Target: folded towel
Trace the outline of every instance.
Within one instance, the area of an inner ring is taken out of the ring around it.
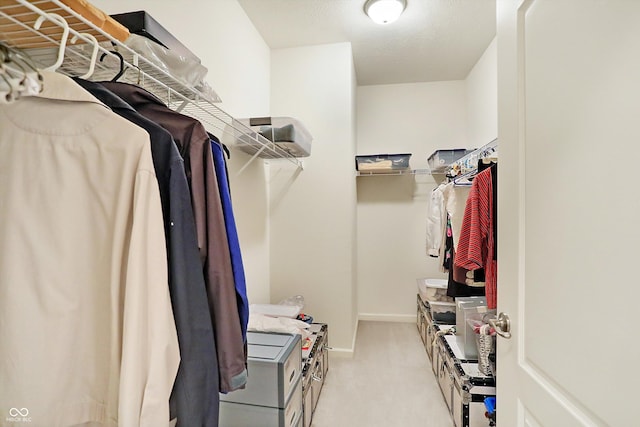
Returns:
[[[260,134],[269,140],[273,142],[295,142],[295,129],[292,123],[281,127],[270,127],[266,126],[260,128]]]

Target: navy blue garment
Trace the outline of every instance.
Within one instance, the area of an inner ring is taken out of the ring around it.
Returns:
[[[232,206],[226,166],[223,149],[219,140],[214,136],[210,134],[212,140],[211,144],[215,170],[218,182],[226,228],[235,285],[238,309],[240,317],[243,338],[245,342],[249,315],[249,307],[246,289],[246,282],[239,240]]]
[[[150,136],[152,156],[160,194],[164,221],[169,273],[169,288],[179,344],[181,361],[170,399],[171,418],[177,418],[177,427],[217,427],[219,415],[219,379],[214,334],[207,299],[204,277],[198,249],[194,218],[187,179],[184,171],[183,160],[171,135],[163,128],[139,114],[127,103],[100,84],[75,78],[77,83],[119,115],[146,130]]]

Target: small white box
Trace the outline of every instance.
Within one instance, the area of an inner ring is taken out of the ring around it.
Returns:
[[[416,279],[418,290],[422,300],[428,302],[435,301],[450,302],[454,302],[453,298],[447,296],[448,280],[444,279],[420,278],[422,279]]]
[[[279,304],[250,304],[250,313],[261,314],[266,316],[275,317],[279,317],[296,318],[302,309],[298,306]]]

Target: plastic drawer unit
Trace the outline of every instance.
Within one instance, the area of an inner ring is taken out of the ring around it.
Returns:
[[[247,332],[248,352],[248,366],[249,378],[245,389],[220,395],[220,425],[227,427],[245,427],[249,426],[274,427],[296,427],[302,419],[302,360],[301,339],[299,335],[256,332]]]

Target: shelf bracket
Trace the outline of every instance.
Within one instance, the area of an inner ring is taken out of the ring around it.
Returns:
[[[240,176],[245,169],[256,159],[267,146],[268,145],[262,145],[260,149],[250,158],[236,174],[236,176]]]

